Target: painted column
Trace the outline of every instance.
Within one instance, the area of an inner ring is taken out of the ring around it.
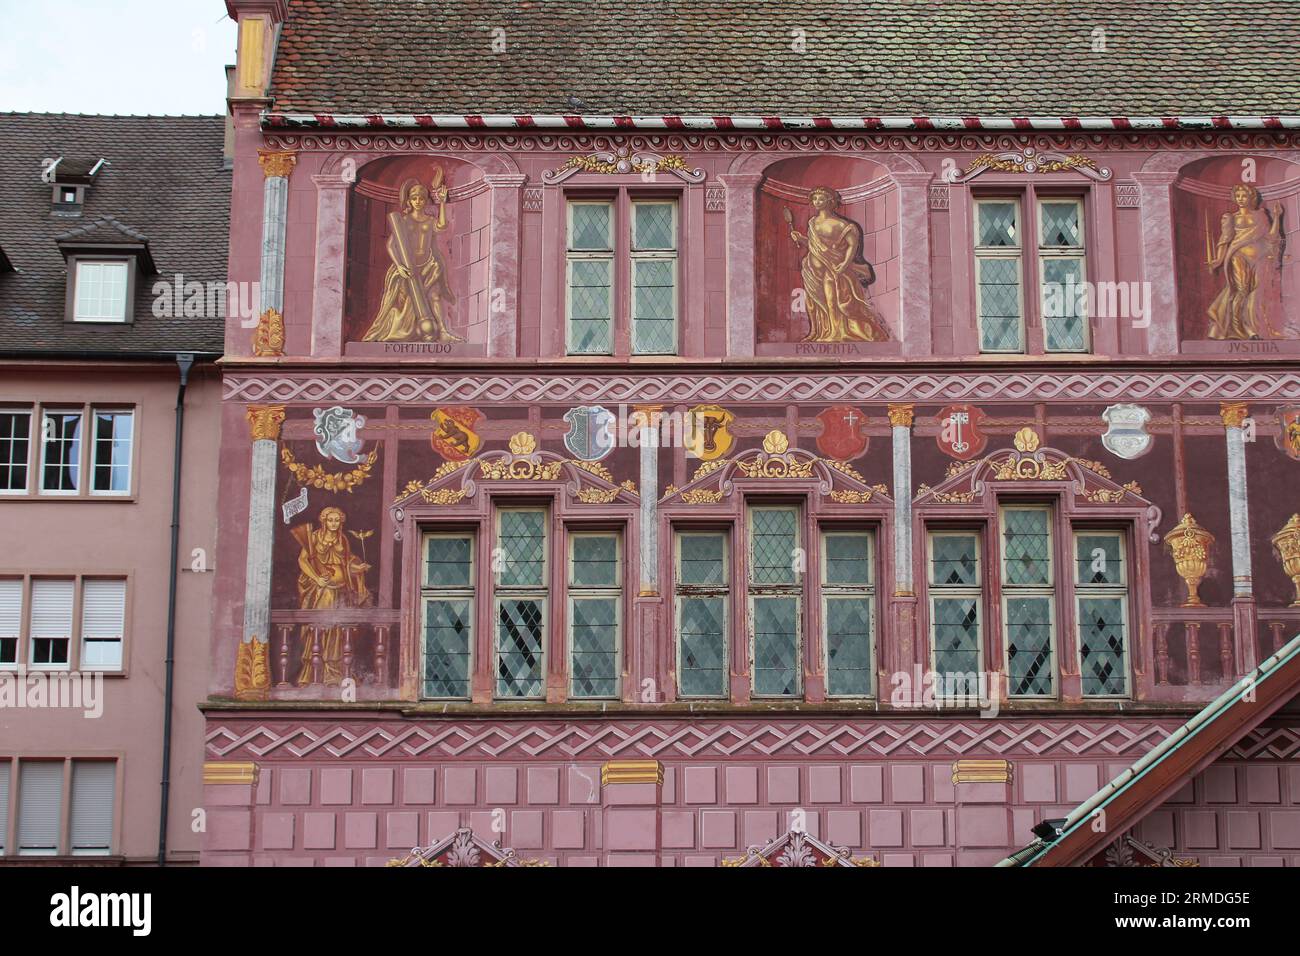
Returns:
[[[1221,419],[1225,427],[1233,580],[1234,623],[1237,635],[1238,661],[1238,675],[1253,667],[1255,662],[1256,627],[1251,564],[1251,551],[1245,450],[1246,432],[1249,415],[1247,403],[1220,403]]]
[[[489,267],[488,335],[487,352],[489,356],[514,358],[517,353],[520,227],[522,208],[522,189],[528,177],[523,174],[485,174],[484,179],[491,188],[491,253]]]
[[[260,302],[263,318],[270,309],[283,315],[283,298],[288,189],[288,179],[296,163],[296,153],[258,150],[258,160],[264,174],[263,217],[260,276]]]
[[[1171,355],[1179,352],[1175,277],[1174,232],[1171,203],[1171,190],[1178,173],[1173,171],[1136,171],[1133,176],[1139,186],[1141,209],[1143,280],[1149,283],[1149,326],[1146,330],[1148,352],[1157,355]]]
[[[899,235],[900,251],[907,251],[900,255],[900,308],[897,332],[904,355],[931,355],[931,276],[929,190],[932,174],[928,172],[895,172],[891,175],[899,187]],[[908,254],[916,249],[921,253]]]
[[[312,310],[311,355],[324,357],[337,357],[342,354],[346,241],[349,190],[355,177],[355,166],[351,165],[338,175],[316,175],[311,178],[317,189],[317,210],[315,258]],[[267,268],[264,258],[263,271]]]
[[[235,696],[239,699],[264,699],[269,695],[270,673],[268,646],[270,623],[271,571],[275,511],[276,456],[281,426],[285,418],[285,408],[278,405],[249,405],[246,413],[252,437],[251,480],[248,525],[243,634],[236,661]]]
[[[915,651],[916,602],[913,578],[912,478],[910,441],[914,417],[914,406],[910,403],[888,404],[893,460],[893,475],[892,490],[895,504],[894,519],[894,589],[891,604],[891,631],[894,639],[891,645],[880,644],[877,693],[883,697],[890,691],[890,670],[910,672],[916,658]]]
[[[719,174],[719,179],[726,187],[726,218],[728,357],[747,357],[755,355],[755,240],[756,188],[763,178],[761,173]]]
[[[634,414],[638,416],[638,430],[640,473],[640,521],[639,538],[640,596],[657,596],[659,592],[658,581],[659,564],[657,504],[658,495],[659,443],[657,424],[663,405],[655,404],[633,405]]]

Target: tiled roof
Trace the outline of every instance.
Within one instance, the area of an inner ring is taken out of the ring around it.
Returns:
[[[1300,112],[1300,5],[1292,0],[792,0],[337,0],[291,0],[271,79],[276,113],[703,115],[727,114],[1071,116],[1268,115]],[[504,52],[493,52],[493,39],[505,41]]]
[[[15,271],[0,271],[0,353],[222,351],[223,318],[155,317],[152,288],[157,280],[172,282],[179,272],[187,283],[226,280],[231,173],[223,164],[224,117],[162,117],[0,113],[0,245]],[[122,326],[65,324],[66,264],[59,246],[101,241],[131,244],[144,241],[160,275],[137,276],[133,323]],[[86,190],[82,217],[51,214],[52,185],[41,180],[42,161],[61,156],[73,164],[108,159]]]

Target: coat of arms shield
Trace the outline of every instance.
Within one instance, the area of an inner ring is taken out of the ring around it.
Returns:
[[[822,411],[817,417],[823,427],[822,433],[817,437],[817,446],[823,455],[834,460],[847,461],[858,457],[865,453],[869,440],[865,432],[866,416],[858,409],[844,405],[837,405]]]
[[[1109,406],[1102,412],[1102,419],[1107,423],[1108,427],[1101,440],[1106,450],[1123,459],[1134,459],[1146,453],[1150,448],[1153,437],[1144,430],[1151,417],[1150,411],[1141,406],[1126,403]]]
[[[579,406],[570,410],[563,415],[563,420],[570,425],[570,431],[563,438],[565,447],[576,459],[586,461],[598,461],[608,456],[615,446],[615,432],[616,416],[602,405]]]
[[[463,461],[469,459],[476,453],[482,442],[481,438],[473,429],[482,417],[481,413],[475,409],[466,407],[452,407],[433,410],[430,416],[434,423],[434,429],[431,439],[432,447],[450,461]]]
[[[987,444],[987,436],[981,431],[979,426],[986,416],[980,408],[966,404],[950,405],[937,414],[936,419],[939,429],[936,439],[938,445],[945,454],[962,461],[973,459],[983,451]]]

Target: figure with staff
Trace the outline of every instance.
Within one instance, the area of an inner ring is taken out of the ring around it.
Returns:
[[[399,194],[400,208],[388,215],[390,231],[386,246],[391,263],[386,275],[382,300],[375,318],[363,337],[363,341],[384,342],[419,340],[446,343],[464,341],[449,330],[446,319],[447,309],[456,299],[448,283],[446,266],[437,245],[437,235],[447,228],[446,202],[448,192],[441,167],[435,167],[430,188],[413,178],[403,183]],[[437,203],[436,217],[429,212],[430,199]]]
[[[1281,232],[1283,211],[1281,204],[1275,204],[1270,212],[1262,208],[1260,191],[1252,185],[1240,183],[1232,188],[1232,197],[1236,210],[1222,214],[1218,242],[1213,244],[1206,222],[1207,264],[1211,272],[1223,270],[1224,286],[1208,309],[1210,339],[1257,340],[1269,332],[1264,296],[1266,281],[1279,269],[1284,239]]]

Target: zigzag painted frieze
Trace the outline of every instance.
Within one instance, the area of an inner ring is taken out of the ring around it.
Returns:
[[[843,721],[697,720],[563,722],[483,720],[300,722],[252,720],[214,721],[205,739],[208,759],[295,759],[305,757],[348,759],[442,759],[547,758],[561,760],[600,760],[635,757],[660,759],[805,757],[821,759],[944,758],[974,754],[1031,757],[1092,756],[1137,759],[1171,734],[1180,721],[1164,718],[1139,722],[1056,720]]]
[[[1300,400],[1300,374],[1285,372],[1140,372],[1117,373],[965,373],[785,375],[510,375],[271,375],[232,372],[224,377],[225,400],[252,402],[481,402],[564,403],[587,402],[688,402],[909,401],[1036,401],[1059,400],[1129,401],[1162,400],[1219,402]]]

